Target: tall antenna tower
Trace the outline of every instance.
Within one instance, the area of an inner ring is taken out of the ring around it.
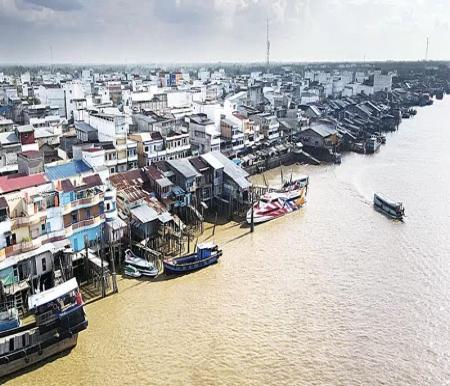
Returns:
[[[51,44],[49,48],[50,52],[50,72],[53,73],[53,48]]]
[[[428,61],[429,45],[429,37],[427,37],[426,42],[426,50],[425,57],[425,61]]]
[[[267,16],[267,22],[266,47],[266,69],[267,73],[269,73],[270,59],[270,49],[269,30],[269,19]]]

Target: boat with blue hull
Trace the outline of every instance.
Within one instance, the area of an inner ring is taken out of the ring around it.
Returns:
[[[213,264],[217,263],[218,259],[222,256],[222,252],[215,243],[205,243],[197,245],[197,251],[191,254],[175,258],[164,260],[164,272],[167,274],[180,274],[187,273],[198,270]]]
[[[16,321],[14,327],[0,330],[0,380],[3,378],[61,352],[72,349],[77,343],[78,333],[86,329],[88,324],[83,307],[83,303],[76,279],[73,278],[48,290],[32,295],[28,299],[28,308],[31,313],[28,322],[19,325]],[[7,316],[10,321],[16,317],[14,312],[10,315],[3,315],[5,321]],[[3,324],[4,329],[11,325]]]

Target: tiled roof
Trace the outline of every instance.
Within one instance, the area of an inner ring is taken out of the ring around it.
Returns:
[[[6,193],[19,190],[42,185],[48,182],[47,176],[43,173],[27,175],[9,175],[0,177],[0,193]]]

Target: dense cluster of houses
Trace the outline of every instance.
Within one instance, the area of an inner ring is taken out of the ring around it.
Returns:
[[[47,288],[55,267],[62,262],[54,256],[65,256],[76,262],[85,248],[101,239],[114,242],[130,235],[138,239],[147,239],[168,233],[179,234],[192,217],[202,220],[205,212],[246,202],[250,185],[246,169],[259,162],[296,152],[311,153],[321,159],[329,160],[340,151],[376,132],[393,129],[410,106],[430,103],[431,94],[417,80],[399,78],[395,72],[383,72],[369,67],[363,71],[345,68],[305,70],[302,74],[286,69],[276,74],[255,72],[245,75],[228,75],[224,70],[210,71],[202,68],[195,74],[191,71],[137,71],[100,73],[89,69],[74,73],[47,72],[41,71],[17,75],[0,73],[0,279],[3,291],[22,304],[28,292]]]

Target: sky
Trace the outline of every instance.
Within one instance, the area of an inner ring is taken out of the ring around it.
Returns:
[[[429,59],[450,60],[450,0],[130,0],[0,0],[0,63],[116,63],[120,64],[143,63],[248,62],[264,62],[266,53],[266,17],[270,20],[271,61],[296,62],[329,61],[417,60],[425,58],[426,38],[430,38]]]

